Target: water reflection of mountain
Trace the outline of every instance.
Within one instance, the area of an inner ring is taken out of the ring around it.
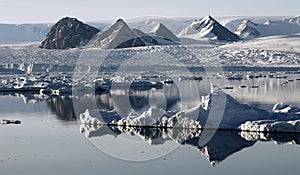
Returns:
[[[64,121],[73,121],[77,120],[76,115],[74,111],[72,100],[70,97],[56,96],[54,96],[46,100],[46,103],[48,107],[52,112],[56,114],[57,118]]]
[[[38,94],[28,93],[18,94],[20,93],[12,93],[0,94],[3,95],[15,96],[23,100],[25,104],[30,103],[45,103],[48,108],[57,116],[57,118],[63,121],[72,121],[77,120],[76,116],[78,116],[86,110],[91,108],[91,103],[96,103],[96,106],[99,110],[110,111],[116,108],[116,107],[121,108],[124,106],[121,99],[129,99],[130,104],[131,105],[124,110],[131,110],[133,109],[137,111],[142,112],[149,109],[149,99],[154,100],[157,105],[161,98],[161,94],[163,93],[167,104],[166,109],[178,108],[179,105],[177,103],[181,101],[176,92],[168,91],[162,92],[152,91],[135,91],[131,90],[127,92],[127,91],[121,89],[116,92],[106,93],[94,96],[90,94],[86,94],[80,97],[73,98],[72,96],[68,95],[50,95],[50,96]]]
[[[171,140],[182,145],[187,146],[191,146],[197,150],[210,161],[213,166],[223,161],[230,156],[245,149],[245,148],[253,146],[256,142],[261,141],[273,141],[278,144],[288,143],[291,144],[300,144],[300,134],[280,133],[272,133],[246,132],[242,132],[235,130],[217,130],[213,137],[209,141],[203,145],[201,141],[204,132],[200,130],[182,129],[176,128],[170,129],[172,128],[156,128],[134,127],[126,127],[118,126],[118,127],[102,125],[88,125],[82,124],[79,131],[87,137],[95,139],[110,135],[114,136],[114,139],[123,139],[119,137],[122,133],[128,133],[135,136],[140,137],[146,142],[152,145],[163,144],[167,141]],[[136,144],[133,141],[132,144]]]

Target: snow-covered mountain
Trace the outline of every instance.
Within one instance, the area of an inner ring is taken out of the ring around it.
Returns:
[[[87,44],[100,30],[99,30],[80,21],[79,21],[75,18],[65,17],[60,20],[53,26],[45,39],[41,44],[40,46],[41,48],[50,49],[60,49],[73,48]]]
[[[132,30],[137,36],[138,37],[147,45],[158,45],[159,43],[154,37],[149,35],[138,29],[132,29]]]
[[[138,29],[131,29],[123,19],[119,19],[108,29],[98,35],[92,40],[90,44],[94,47],[100,47],[104,49],[113,49],[144,46],[157,45],[177,45],[179,40],[171,31],[161,24],[150,34],[147,34],[142,31]]]
[[[30,42],[41,41],[45,38],[51,27],[51,24],[0,24],[0,43],[5,43],[24,42]]]
[[[296,16],[298,17],[293,17],[284,19],[283,21],[287,22],[287,23],[300,25],[300,16]]]
[[[100,47],[104,49],[111,49],[122,48],[131,47],[146,46],[146,43],[142,41],[136,33],[132,30],[128,26],[123,19],[118,19],[110,28],[96,36],[95,37],[91,42],[92,47],[93,46]]]
[[[190,24],[193,20],[193,18],[179,18],[181,19],[176,18],[172,18],[154,17],[141,17],[139,18],[135,18],[126,20],[126,21],[130,28],[135,28],[145,32],[145,33],[149,33],[160,23],[164,24],[170,31],[176,35],[184,28]]]
[[[224,41],[238,41],[239,39],[239,37],[220,24],[220,23],[210,16],[206,16],[206,17],[199,21],[195,21],[187,27],[180,32],[179,36],[183,36],[181,37],[188,36],[192,36],[192,38],[209,38],[216,39]]]
[[[207,38],[227,40],[229,36],[230,41],[236,39],[236,36],[231,32],[237,32],[235,31],[240,25],[240,29],[246,28],[241,32],[237,34],[243,33],[247,36],[245,29],[247,31],[249,27],[254,28],[261,34],[259,36],[247,37],[248,39],[252,38],[284,35],[290,37],[296,36],[300,32],[299,27],[299,17],[231,17],[218,17],[214,19],[209,16],[200,20],[194,20],[195,18],[179,18],[175,19],[154,17],[144,17],[126,20],[126,22],[130,29],[137,29],[152,37],[147,36],[148,40],[153,40],[154,37],[157,42],[152,43],[152,45],[158,45],[163,43],[168,44],[175,44],[173,43],[167,43],[167,40],[157,41],[165,38],[170,38],[171,32],[179,38],[182,44],[200,44],[204,41],[203,38]],[[51,27],[55,24],[0,24],[0,43],[32,42],[40,42],[44,40]],[[98,21],[96,22],[89,22],[85,23],[102,30],[111,25],[111,21]],[[162,36],[157,37],[157,35],[152,32],[156,30],[163,31],[161,26],[166,27],[170,32],[167,32],[169,36],[167,37],[165,32]],[[243,24],[244,20],[248,20],[258,25],[256,26],[249,23]],[[245,38],[245,36],[241,34],[241,38]],[[142,33],[137,31],[133,31],[136,33]],[[176,37],[172,36],[174,41]]]
[[[168,40],[175,41],[179,42],[179,40],[166,26],[161,23],[158,24],[154,27],[150,33],[151,33],[155,35],[163,38]]]
[[[249,20],[244,20],[237,28],[234,33],[238,34],[241,38],[248,38],[248,39],[256,37],[260,37],[279,36],[283,35],[286,36],[292,36],[297,35],[300,31],[300,26],[293,21],[285,20],[274,21],[270,20],[262,24],[256,24]]]
[[[288,36],[289,35],[293,35],[299,33],[300,33],[300,26],[295,24],[291,24],[284,21],[267,21],[265,24],[261,25],[259,25],[257,29],[261,34],[260,36],[269,36],[284,35]]]
[[[245,38],[256,37],[260,35],[260,31],[259,33],[256,28],[257,28],[258,24],[251,22],[253,21],[247,20],[245,20],[236,28],[235,33],[241,38]]]

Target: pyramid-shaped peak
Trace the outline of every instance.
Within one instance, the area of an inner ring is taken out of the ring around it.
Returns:
[[[160,22],[158,23],[158,27],[161,27],[168,28]]]
[[[80,46],[86,45],[100,30],[99,30],[80,21],[75,18],[65,17],[61,19],[50,29],[50,30],[45,39],[41,44],[40,46],[41,48],[50,49],[61,49],[74,48]]]
[[[65,16],[67,17],[64,17],[60,20],[78,20],[76,18]]]
[[[100,34],[96,36],[92,43],[93,46],[100,47],[104,49],[110,49],[125,48],[129,47],[146,46],[146,45],[132,29],[127,25],[123,19],[118,19],[112,26],[105,31]]]
[[[212,21],[217,22],[212,16],[208,15],[209,16],[205,16],[201,21]]]
[[[129,29],[130,28],[127,24],[123,19],[118,19],[112,26],[112,28],[123,28],[124,27]]]
[[[169,30],[166,26],[159,22],[158,24],[153,27],[152,32],[155,32],[159,30]]]
[[[56,23],[63,23],[61,22],[65,23],[68,22],[71,23],[75,23],[73,22],[78,23],[82,23],[82,22],[75,18],[69,17],[65,17],[61,19]]]
[[[124,19],[121,19],[121,18],[117,20],[116,23],[125,23]]]
[[[165,39],[173,41],[177,41],[178,43],[179,39],[176,37],[177,36],[173,34],[164,24],[160,23],[159,23],[152,29],[151,33],[153,33],[157,36],[161,37]]]
[[[236,28],[235,33],[239,35],[242,38],[250,38],[255,37],[260,35],[260,33],[257,29],[258,24],[254,23],[251,21],[247,19],[243,20],[241,24]]]
[[[251,25],[257,26],[258,24],[255,23],[248,19],[244,19],[242,23],[242,24]]]
[[[157,29],[162,28],[166,28],[160,21],[156,26]]]
[[[209,15],[199,20],[201,21],[195,21],[187,27],[180,32],[179,36],[190,35],[194,35],[195,38],[195,36],[198,38],[215,38],[216,36],[216,39],[226,41],[238,41],[239,39],[239,37],[235,34],[230,31],[225,27],[223,26],[216,20]]]
[[[210,19],[214,20],[214,18],[212,16],[208,15],[203,18],[205,19]]]

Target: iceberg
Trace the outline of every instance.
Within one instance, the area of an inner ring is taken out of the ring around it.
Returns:
[[[198,106],[187,110],[177,111],[165,111],[164,109],[151,107],[146,111],[140,114],[133,111],[127,116],[121,117],[115,110],[113,111],[86,110],[80,117],[81,123],[86,124],[94,124],[92,125],[104,124],[121,126],[140,127],[167,128],[182,128],[199,130],[206,129],[224,129],[261,132],[289,132],[296,133],[300,131],[300,117],[299,108],[281,103],[275,104],[272,111],[263,110],[246,104],[241,104],[231,96],[227,94],[220,88],[216,86],[212,86],[211,91],[208,95],[202,96]]]

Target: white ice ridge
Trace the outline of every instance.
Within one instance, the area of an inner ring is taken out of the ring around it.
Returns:
[[[285,132],[296,133],[300,133],[300,120],[281,121],[267,120],[263,120],[261,121],[248,121],[240,126],[240,129],[244,131],[248,131],[267,132]]]
[[[116,111],[109,111],[87,110],[79,116],[82,124],[89,124],[93,125],[104,124],[111,124],[123,126],[145,126],[169,128],[177,127],[181,128],[198,129],[214,126],[217,129],[233,129],[249,131],[268,132],[300,132],[300,117],[299,108],[292,106],[281,104],[275,104],[273,111],[264,110],[244,104],[240,103],[227,94],[223,92],[220,88],[213,86],[210,94],[202,97],[199,105],[191,109],[182,111],[171,112],[158,108],[149,108],[149,110],[139,114],[133,112],[126,117],[122,118],[119,115]],[[214,120],[208,120],[210,110],[225,110],[221,121],[219,125],[215,124],[207,124],[206,121],[214,122]],[[223,100],[225,103],[225,109],[219,108]],[[211,106],[213,105],[217,105],[219,107]]]
[[[272,117],[268,119],[264,120],[252,121],[248,121],[241,125],[240,128],[241,130],[246,131],[268,132],[283,132],[300,133],[300,110],[299,108],[294,106],[281,103],[276,103],[278,104],[275,104],[272,110]]]
[[[105,124],[113,124],[121,126],[146,126],[157,127],[170,128],[177,127],[182,128],[197,129],[201,129],[201,126],[199,122],[188,117],[184,117],[178,114],[172,115],[172,112],[167,112],[162,109],[156,108],[149,108],[149,110],[144,112],[140,115],[133,113],[128,116],[124,118],[120,118],[115,111],[106,112],[102,112],[101,116],[98,110],[86,110],[84,113],[80,114],[80,119],[82,124],[96,125]]]
[[[272,112],[276,113],[280,113],[295,114],[300,114],[300,108],[298,108],[298,107],[286,104],[285,104],[281,102],[282,103],[279,103],[275,104],[272,110]]]

